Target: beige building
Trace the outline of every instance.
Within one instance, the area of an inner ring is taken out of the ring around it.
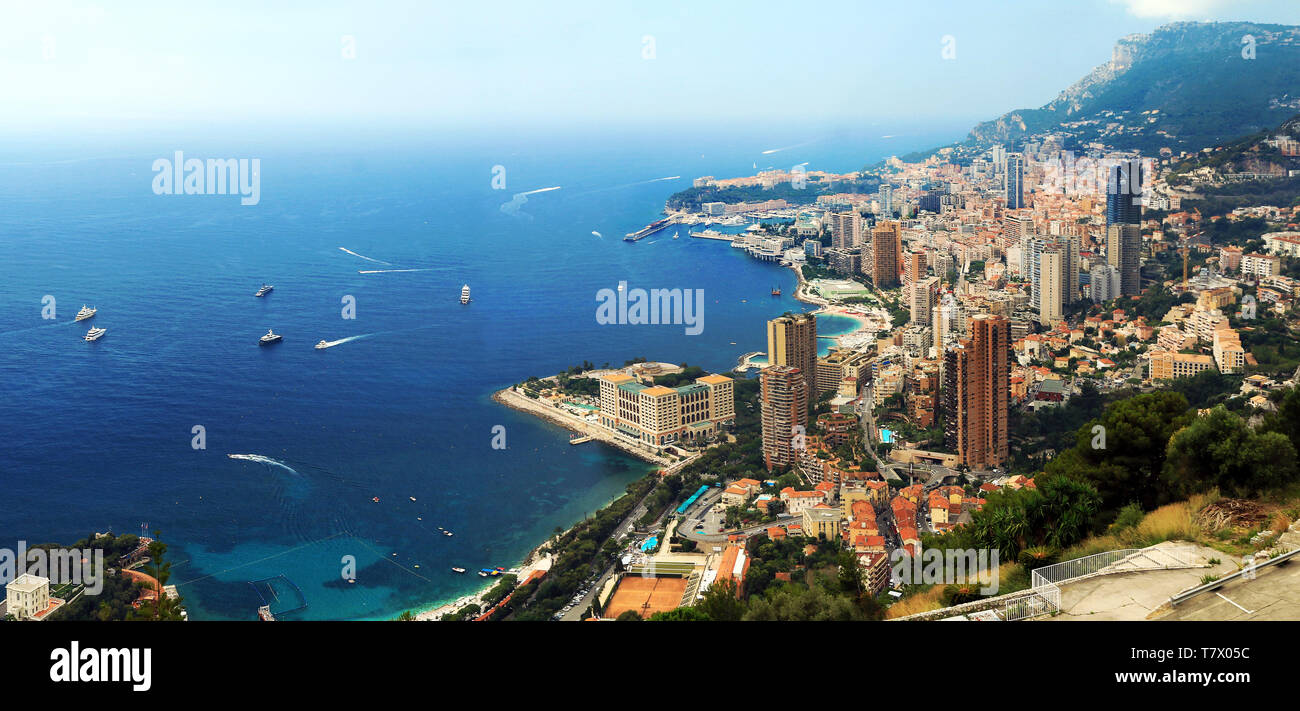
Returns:
[[[733,423],[735,418],[734,381],[726,376],[711,374],[697,379],[693,384],[673,387],[643,385],[626,372],[600,375],[600,405],[599,424],[617,434],[655,448],[676,442],[706,439],[714,435],[719,427]]]
[[[806,536],[813,538],[823,537],[828,541],[838,540],[840,535],[841,513],[839,509],[830,507],[824,503],[803,511],[803,529]]]
[[[809,394],[817,393],[816,368],[818,348],[816,319],[814,315],[807,313],[787,314],[767,322],[767,358],[769,366],[788,366],[798,368],[803,373]]]
[[[1149,380],[1165,380],[1184,377],[1191,377],[1203,371],[1214,368],[1214,359],[1207,355],[1177,353],[1166,351],[1152,351],[1149,357]]]
[[[6,585],[6,614],[11,615],[18,620],[27,620],[36,618],[38,613],[43,613],[50,607],[49,579],[24,573]]]
[[[1237,373],[1244,369],[1246,363],[1244,350],[1237,332],[1229,328],[1215,331],[1213,345],[1213,354],[1214,360],[1220,372],[1227,373]]]
[[[1039,293],[1037,297],[1039,304],[1039,320],[1041,324],[1048,325],[1061,321],[1064,315],[1065,291],[1067,282],[1066,267],[1068,257],[1060,251],[1043,251],[1040,255],[1040,266]]]
[[[851,379],[859,386],[869,371],[869,354],[857,352],[846,349],[832,349],[827,356],[816,361],[816,393],[836,392],[841,389],[846,379]],[[856,395],[857,390],[854,386],[852,395]]]

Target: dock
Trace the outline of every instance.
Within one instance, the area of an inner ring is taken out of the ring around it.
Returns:
[[[577,445],[592,441],[596,437],[589,435],[585,436],[574,436],[570,438],[569,443],[571,445]]]

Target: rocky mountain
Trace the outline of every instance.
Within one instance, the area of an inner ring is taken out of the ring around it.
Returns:
[[[1117,43],[1109,60],[1038,109],[1021,109],[975,126],[957,149],[985,148],[991,144],[1017,145],[1036,136],[1061,135],[1068,146],[1076,149],[1096,141],[1118,150],[1137,150],[1150,155],[1162,148],[1193,151],[1276,126],[1300,109],[1300,27],[1242,22],[1182,22],[1164,25],[1151,33],[1127,36]]]

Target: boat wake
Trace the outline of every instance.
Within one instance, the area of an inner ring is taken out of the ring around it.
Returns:
[[[275,459],[255,454],[227,454],[228,458],[233,459],[251,461],[281,468],[286,470],[295,475],[300,475],[297,471],[285,463]]]
[[[332,341],[326,341],[322,349],[329,348],[346,343],[375,335],[377,334],[363,334]]]
[[[363,255],[359,254],[348,249],[340,246],[339,249],[346,253],[368,261],[391,266],[391,263],[376,259]]]
[[[387,273],[410,272],[415,272],[432,271],[432,268],[414,268],[412,269],[399,269],[377,270],[359,270],[358,274],[372,274]]]

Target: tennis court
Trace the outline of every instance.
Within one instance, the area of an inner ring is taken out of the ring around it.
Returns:
[[[682,577],[644,577],[636,575],[624,575],[604,611],[604,617],[614,618],[629,610],[634,610],[645,619],[656,613],[675,609],[679,606],[688,581]]]

